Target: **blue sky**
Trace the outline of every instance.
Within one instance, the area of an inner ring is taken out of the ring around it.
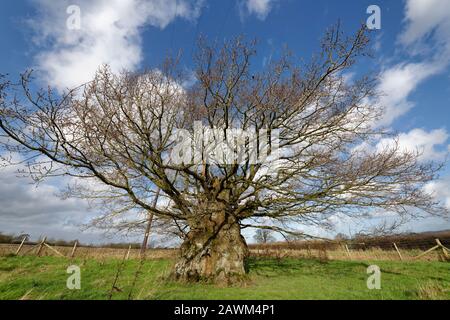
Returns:
[[[367,71],[380,75],[379,89],[386,93],[382,100],[386,107],[386,115],[381,124],[400,133],[400,142],[407,148],[418,148],[424,151],[423,160],[444,161],[450,150],[449,128],[450,120],[450,0],[369,0],[350,0],[346,1],[322,0],[145,0],[77,0],[22,0],[2,2],[0,14],[0,36],[2,43],[0,54],[0,73],[8,73],[13,76],[29,68],[37,69],[38,83],[43,86],[50,84],[61,89],[87,81],[100,63],[108,63],[117,71],[123,68],[135,70],[157,66],[169,52],[183,51],[182,63],[188,71],[192,67],[192,54],[197,37],[202,35],[211,40],[222,40],[241,35],[258,40],[258,57],[253,67],[261,68],[267,60],[278,55],[285,44],[296,54],[307,61],[319,48],[319,41],[326,28],[340,20],[345,32],[354,32],[369,16],[366,11],[369,5],[378,5],[381,10],[381,29],[373,32],[374,59],[362,59],[353,71],[356,75]],[[61,182],[47,182],[37,188],[15,177],[11,169],[2,169],[0,176],[0,230],[11,232],[27,231],[36,236],[44,233],[54,237],[79,238],[89,241],[100,241],[97,233],[80,233],[76,225],[96,213],[87,213],[86,205],[75,200],[62,201],[55,196],[43,198],[45,194],[55,193]],[[440,179],[428,187],[436,197],[450,205],[450,166],[446,166]],[[408,224],[407,229],[420,231],[427,230],[450,229],[449,219],[429,219]],[[70,15],[65,11],[69,5],[77,5],[81,10],[81,30],[69,30],[65,24]],[[357,230],[358,225],[340,225],[340,231]],[[32,207],[40,209],[41,213],[29,213]]]

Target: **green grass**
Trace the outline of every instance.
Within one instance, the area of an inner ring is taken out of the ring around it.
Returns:
[[[314,260],[285,259],[280,261],[268,259],[249,261],[250,270],[248,283],[244,285],[224,288],[210,284],[184,284],[168,281],[167,276],[172,264],[171,260],[153,260],[145,262],[133,295],[137,299],[361,299],[450,299],[450,264],[443,262],[399,262],[387,261],[383,262],[339,261],[322,262]],[[20,299],[28,292],[27,299],[107,299],[120,261],[112,259],[103,261],[95,260],[75,260],[71,262],[64,258],[46,257],[1,257],[0,262],[0,299]],[[127,261],[112,299],[127,299],[139,261]],[[366,268],[372,264],[378,265],[382,270],[381,290],[369,290],[366,285],[367,277]],[[81,267],[81,290],[70,290],[66,288],[66,281],[69,276],[66,272],[67,267],[73,264]]]

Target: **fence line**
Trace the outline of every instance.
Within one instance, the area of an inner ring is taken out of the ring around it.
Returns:
[[[369,247],[365,243],[345,242],[340,242],[341,254],[339,258],[339,246],[335,246],[340,243],[336,242],[331,245],[324,243],[303,243],[297,246],[281,246],[277,245],[272,247],[269,244],[265,249],[264,246],[258,247],[251,246],[250,252],[254,255],[259,256],[270,255],[277,256],[290,256],[289,253],[299,253],[306,250],[308,258],[314,256],[313,250],[322,258],[331,255],[336,259],[345,258],[350,260],[361,259],[365,252],[379,256],[383,254],[371,249],[379,249],[385,252],[393,252],[386,257],[393,259],[392,253],[401,261],[412,260],[417,260],[426,256],[434,252],[438,254],[438,258],[446,261],[450,261],[450,249],[439,239],[435,239],[435,245],[430,248],[430,241],[412,241],[412,244],[405,241],[392,242],[387,246],[388,242],[384,242],[378,247],[372,242]],[[60,251],[60,247],[50,245],[47,241],[47,237],[45,237],[38,243],[33,245],[29,248],[26,248],[26,238],[23,238],[17,249],[13,251],[16,256],[29,254],[34,252],[35,256],[39,256],[47,249],[55,255],[71,259],[76,257],[79,246],[78,240],[74,242],[73,248],[69,247],[69,251],[65,250]],[[125,260],[130,260],[132,247],[130,244],[127,248],[120,248],[122,249],[111,248],[111,253],[115,254],[119,250],[125,250]],[[159,249],[158,251],[169,253],[177,251],[172,249]],[[425,251],[412,255],[414,250],[418,250]],[[164,257],[169,257],[173,255],[165,254]],[[304,255],[297,254],[302,258]],[[412,245],[413,250],[409,249]],[[96,247],[94,250],[101,249]],[[134,251],[140,250],[135,248]],[[370,256],[365,258],[371,258]]]
[[[377,259],[380,260],[386,259],[390,260],[395,259],[399,259],[400,261],[415,260],[419,259],[437,251],[439,260],[446,261],[450,261],[450,251],[447,246],[443,245],[439,239],[435,239],[436,245],[431,248],[428,240],[428,246],[424,246],[420,249],[417,248],[417,243],[414,243],[414,249],[409,249],[401,248],[397,242],[392,242],[386,247],[387,242],[383,242],[383,245],[378,247],[373,243],[369,246],[365,246],[365,243],[358,243],[356,247],[354,242],[334,242],[330,245],[325,242],[320,243],[314,242],[314,247],[318,257],[331,257],[338,260],[346,259],[351,260]],[[277,245],[273,246],[269,245],[253,246],[252,250],[256,256],[270,256],[278,258],[287,257],[305,257],[303,253],[306,249],[307,257],[313,257],[310,243],[305,247],[303,243],[299,245],[287,245],[283,246]],[[415,250],[425,251],[420,253]],[[403,240],[402,244],[407,243]]]

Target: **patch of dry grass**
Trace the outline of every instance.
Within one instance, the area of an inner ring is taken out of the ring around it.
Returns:
[[[349,261],[353,260],[358,261],[376,260],[381,261],[398,261],[401,259],[395,250],[385,250],[374,248],[366,250],[350,250],[350,254],[345,250],[303,249],[251,249],[250,251],[252,256],[259,257],[284,258],[300,258],[326,260],[340,260]],[[438,251],[433,252],[419,259],[414,259],[424,251],[416,249],[406,250],[401,251],[402,256],[404,261],[440,261],[440,255]]]
[[[109,259],[121,259],[127,251],[129,249],[111,248],[83,247],[77,248],[75,257],[88,260],[93,259],[99,260],[101,261]],[[146,254],[147,259],[165,259],[174,258],[177,254],[179,250],[169,249],[149,249]],[[19,245],[12,244],[0,244],[0,256],[4,256],[13,255],[16,251]],[[72,251],[72,247],[64,247],[56,246],[55,249],[65,256],[69,257]],[[131,249],[129,259],[139,259],[140,249]],[[56,256],[58,255],[49,249],[44,247],[41,252],[41,256]],[[22,255],[32,248],[32,245],[24,245],[20,253]],[[26,255],[35,255],[37,250],[33,250]]]
[[[444,288],[442,285],[434,281],[429,281],[421,285],[419,285],[418,294],[418,298],[421,300],[446,300],[446,294],[449,290]]]
[[[350,256],[345,249],[327,250],[325,248],[317,249],[280,249],[282,248],[273,249],[269,248],[261,249],[250,248],[250,252],[252,257],[266,257],[278,259],[289,258],[300,258],[325,260],[363,261],[368,260],[391,261],[400,261],[398,254],[395,250],[385,250],[378,248],[373,248],[365,250],[350,250]],[[77,249],[76,257],[86,260],[94,259],[103,262],[109,259],[122,259],[128,249],[114,248],[105,248],[81,247]],[[419,255],[425,251],[413,248],[409,250],[400,250],[404,261],[442,261],[442,256],[441,251],[437,250],[419,259],[414,259]],[[171,259],[177,256],[179,250],[173,249],[149,249],[146,255],[148,259]],[[0,244],[0,256],[13,255],[17,249],[19,245]],[[68,247],[58,247],[53,247],[66,256],[70,256],[72,248]],[[40,256],[56,256],[56,254],[47,248],[43,248]],[[131,249],[130,254],[130,259],[139,259],[139,249]],[[25,245],[21,251],[21,255],[33,246]],[[33,255],[37,253],[35,249],[26,255]]]

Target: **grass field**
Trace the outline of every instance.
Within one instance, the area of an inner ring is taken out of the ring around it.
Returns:
[[[210,284],[182,284],[169,281],[167,277],[173,260],[146,260],[133,292],[133,299],[450,299],[450,264],[445,262],[349,261],[332,261],[322,262],[318,260],[298,259],[253,259],[249,261],[250,273],[247,283],[237,286],[225,288]],[[71,262],[64,258],[50,257],[36,257],[30,256],[12,257],[0,257],[0,299],[107,299],[121,260],[115,259],[96,260],[92,259],[76,259]],[[139,260],[128,260],[125,264],[112,299],[127,299],[139,264]],[[367,266],[377,264],[382,269],[381,290],[367,290]],[[69,276],[66,272],[67,267],[73,264],[81,267],[81,290],[70,290],[66,288],[66,281]]]

